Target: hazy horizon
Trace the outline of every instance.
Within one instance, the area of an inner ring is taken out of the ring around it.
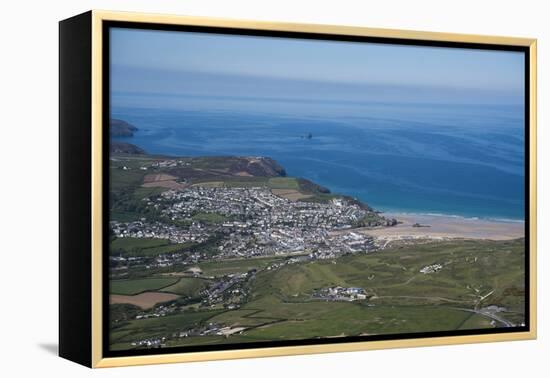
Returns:
[[[468,104],[522,105],[524,100],[524,55],[520,52],[497,51],[332,41],[326,41],[181,32],[113,28],[111,32],[111,91],[115,103],[122,96],[149,97],[142,105],[154,106],[154,96],[190,96],[268,99],[272,98],[292,100],[327,101]],[[134,99],[135,107],[140,102]]]

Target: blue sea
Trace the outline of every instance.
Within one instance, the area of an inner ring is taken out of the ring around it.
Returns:
[[[116,138],[140,146],[149,153],[184,156],[238,155],[249,156],[268,156],[279,162],[289,175],[307,178],[335,192],[354,196],[381,211],[454,215],[468,217],[517,220],[524,219],[525,178],[524,173],[524,110],[521,106],[365,103],[274,99],[181,98],[166,100],[166,107],[142,105],[147,101],[115,101],[111,116],[125,120],[140,128],[132,138]]]

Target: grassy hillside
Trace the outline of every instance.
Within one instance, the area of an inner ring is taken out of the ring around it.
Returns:
[[[122,329],[115,331],[115,336],[124,331],[124,341],[159,331],[174,332],[190,324],[197,327],[207,321],[225,326],[246,328],[242,333],[226,337],[213,335],[171,339],[167,342],[169,346],[315,338],[322,337],[406,333],[491,328],[504,325],[483,314],[474,312],[492,305],[504,308],[497,316],[516,325],[524,321],[524,240],[506,241],[468,241],[464,240],[402,246],[366,255],[352,255],[329,261],[318,261],[285,265],[279,269],[261,270],[251,282],[249,300],[237,310],[191,312],[165,317],[162,325],[149,330],[149,324],[141,320],[132,320]],[[349,302],[318,300],[310,295],[316,290],[332,286],[361,287],[368,293],[369,299]],[[249,259],[201,264],[205,274],[215,275],[247,270],[250,266],[265,267],[276,259]],[[198,282],[180,282],[162,290],[170,291],[181,286],[181,293]],[[441,270],[428,274],[420,273],[421,269],[432,264],[441,264]],[[128,330],[140,330],[134,334]]]
[[[172,278],[148,278],[144,279],[136,279],[114,280],[110,282],[110,294],[133,295],[138,294],[142,292],[160,289],[171,285],[177,282],[179,280]]]
[[[160,291],[172,293],[188,297],[193,297],[198,296],[200,292],[211,284],[210,280],[200,278],[188,277],[181,277],[179,281],[172,285],[164,288]]]
[[[193,246],[193,243],[172,243],[166,239],[142,238],[136,238],[126,237],[124,238],[118,238],[111,241],[110,246],[111,255],[116,256],[120,255],[125,256],[154,256],[162,254],[184,251]]]

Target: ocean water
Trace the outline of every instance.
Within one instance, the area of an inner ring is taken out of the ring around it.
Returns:
[[[111,113],[112,117],[126,120],[140,129],[132,138],[116,138],[134,144],[150,153],[185,156],[236,155],[268,156],[279,162],[290,176],[304,177],[327,187],[332,191],[353,196],[382,211],[417,213],[430,213],[496,219],[524,220],[524,163],[524,122],[522,106],[376,104],[275,100],[191,99],[178,102],[177,106],[145,106],[146,101],[115,101]],[[311,132],[312,139],[304,138]]]

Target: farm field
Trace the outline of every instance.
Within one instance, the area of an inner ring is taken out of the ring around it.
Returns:
[[[171,285],[176,283],[179,279],[171,278],[147,278],[143,279],[135,279],[113,280],[110,283],[110,294],[133,295],[138,294],[146,291],[150,291],[160,289]]]
[[[201,309],[163,317],[162,321],[130,320],[113,332],[113,336],[123,335],[116,341],[138,339],[152,335],[173,334],[191,327],[203,327],[211,323],[224,327],[243,327],[243,331],[230,336],[211,335],[170,338],[166,346],[207,345],[219,343],[242,343],[258,341],[305,339],[323,337],[371,335],[492,328],[505,325],[480,311],[493,305],[503,309],[497,315],[504,322],[519,324],[524,321],[523,240],[509,241],[476,241],[462,240],[397,246],[377,253],[345,256],[335,260],[315,261],[287,265],[269,271],[263,268],[282,259],[273,258],[215,261],[199,264],[205,275],[216,276],[246,271],[253,267],[259,271],[250,283],[250,293],[246,302],[239,309]],[[331,301],[315,299],[311,294],[316,290],[330,286],[361,287],[368,293],[368,300],[349,302]],[[160,291],[192,296],[200,290],[202,278],[181,277],[178,282]],[[422,267],[441,263],[442,269],[434,273],[421,273]]]
[[[137,238],[127,237],[125,238],[118,238],[112,241],[110,246],[111,254],[116,256],[118,254],[124,256],[154,256],[167,253],[173,253],[188,249],[193,243],[171,243],[168,239]]]
[[[169,293],[173,293],[179,295],[189,297],[193,297],[198,296],[200,292],[211,284],[211,281],[206,279],[190,277],[181,277],[177,282],[172,285],[162,288],[161,291]]]
[[[211,261],[198,264],[205,276],[221,276],[229,274],[243,273],[248,271],[251,269],[262,269],[275,262],[285,259],[281,257],[267,257],[263,258],[233,259],[227,260]]]
[[[156,337],[161,337],[176,330],[185,328],[206,321],[220,312],[218,311],[199,311],[186,314],[175,315],[167,317],[146,319],[121,324],[111,329],[110,339],[111,343],[111,349],[115,350],[119,348],[127,348],[132,341]]]
[[[147,310],[152,308],[156,305],[160,303],[173,301],[179,298],[177,295],[169,293],[153,292],[145,292],[135,295],[120,295],[114,294],[110,295],[110,304],[115,305],[119,304],[132,305],[140,308],[144,310]]]

